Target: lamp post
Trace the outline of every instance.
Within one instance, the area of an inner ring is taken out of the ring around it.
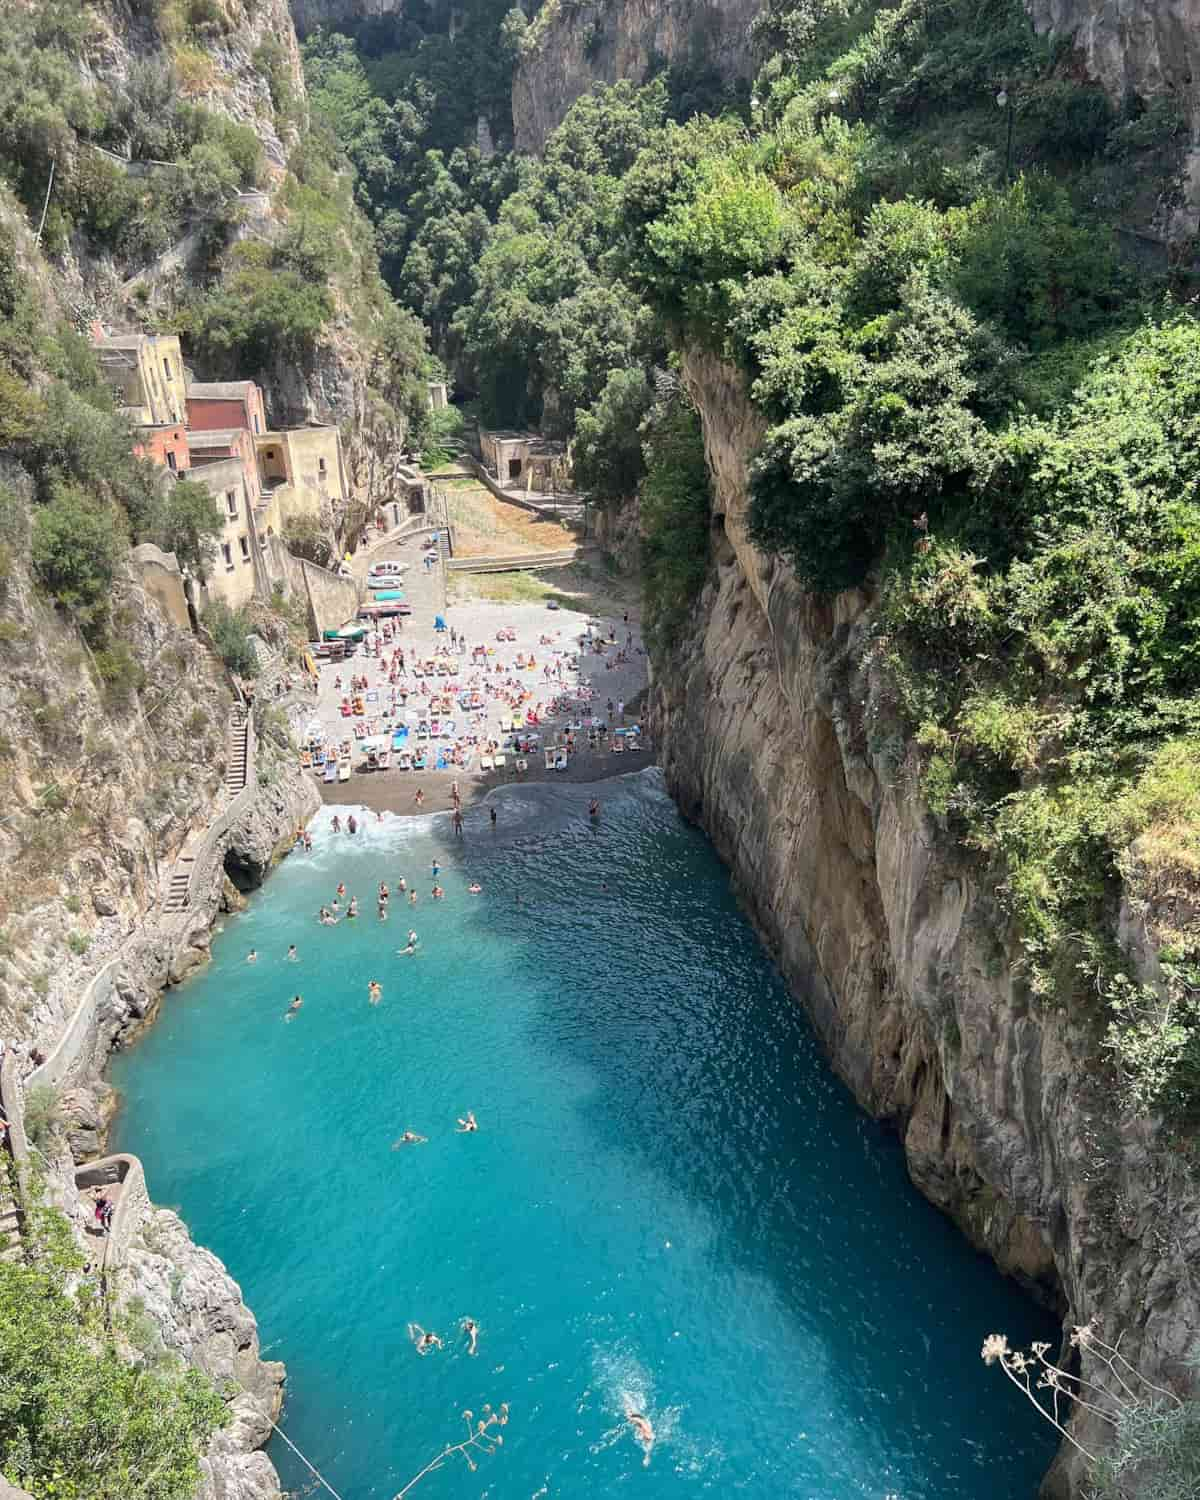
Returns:
[[[996,96],[996,104],[998,108],[1007,110],[1006,146],[1004,180],[1006,187],[1011,182],[1011,173],[1015,104],[1015,92],[1002,86]]]

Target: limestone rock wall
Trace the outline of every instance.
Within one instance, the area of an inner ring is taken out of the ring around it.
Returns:
[[[517,150],[537,154],[575,101],[596,82],[609,83],[627,79],[640,84],[666,65],[705,62],[727,79],[750,77],[754,71],[749,32],[751,22],[762,8],[761,0],[583,0],[577,5],[547,0],[534,22],[513,82],[513,118]]]
[[[702,825],[731,869],[740,898],[811,1016],[838,1071],[866,1109],[897,1124],[915,1183],[983,1250],[1075,1324],[1096,1316],[1149,1375],[1185,1389],[1184,1357],[1200,1333],[1200,1297],[1188,1267],[1200,1253],[1200,1205],[1185,1175],[1142,1122],[1118,1121],[1094,1068],[1096,1038],[1085,1021],[1029,999],[993,892],[922,805],[908,748],[890,725],[886,683],[873,664],[871,599],[858,592],[821,600],[802,592],[786,567],[757,553],[746,534],[746,462],[761,432],[737,375],[714,359],[693,354],[686,359],[686,381],[701,409],[716,493],[709,579],[696,610],[693,634],[670,664],[659,664],[652,690],[653,729],[669,787],[684,813]],[[1053,1480],[1054,1493],[1067,1493],[1076,1477],[1066,1458]]]

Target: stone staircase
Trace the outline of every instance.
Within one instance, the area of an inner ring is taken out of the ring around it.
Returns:
[[[246,787],[249,772],[248,757],[249,752],[247,711],[241,706],[235,706],[231,718],[229,734],[229,749],[226,774],[226,789],[231,798],[237,795]]]
[[[14,1168],[11,1160],[4,1151],[0,1164],[0,1261],[11,1262],[22,1259],[20,1236],[20,1219],[10,1180],[10,1173]]]
[[[181,855],[172,870],[163,904],[163,913],[168,914],[184,910],[188,906],[190,881],[194,865],[194,855]]]

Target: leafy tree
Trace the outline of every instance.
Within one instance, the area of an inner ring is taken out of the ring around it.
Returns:
[[[652,391],[641,369],[613,369],[596,403],[590,408],[576,410],[573,464],[576,485],[596,503],[614,503],[634,497],[645,470],[642,446],[641,427],[652,403]]]
[[[94,627],[103,620],[121,551],[120,530],[110,507],[98,503],[76,485],[60,481],[55,484],[49,502],[36,510],[32,532],[32,559],[38,577],[52,595],[84,625]]]
[[[655,650],[664,651],[675,645],[707,572],[710,517],[710,483],[699,416],[680,389],[672,387],[665,391],[651,414],[645,448],[646,475],[641,488],[641,557],[647,639]]]
[[[213,496],[204,485],[188,479],[180,479],[165,486],[154,539],[164,550],[174,552],[181,565],[188,568],[202,581],[206,579],[224,524]]]
[[[218,654],[229,668],[243,678],[251,678],[258,673],[258,658],[249,637],[252,632],[252,624],[245,611],[232,609],[222,600],[216,599],[203,611],[202,622],[211,635]]]
[[[227,1420],[223,1401],[199,1373],[172,1361],[153,1366],[123,1360],[105,1326],[103,1311],[87,1280],[73,1290],[82,1264],[62,1216],[39,1207],[32,1215],[30,1263],[0,1261],[0,1472],[41,1500],[189,1500],[200,1483],[199,1453],[210,1434]]]

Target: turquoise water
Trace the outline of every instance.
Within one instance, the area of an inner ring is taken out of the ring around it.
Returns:
[[[289,1367],[284,1428],[347,1500],[388,1499],[458,1432],[460,1410],[510,1402],[504,1446],[472,1474],[459,1459],[420,1483],[419,1498],[791,1496],[814,1500],[1030,1500],[1052,1451],[1033,1414],[978,1355],[985,1334],[1052,1338],[1054,1331],[908,1184],[896,1140],[855,1110],[731,898],[727,876],[702,836],[681,822],[652,772],[605,785],[598,829],[585,816],[589,788],[529,787],[504,793],[495,831],[476,808],[457,847],[445,817],[370,825],[355,843],[318,820],[314,855],[292,857],[215,942],[212,967],[168,998],[156,1027],[112,1069],[127,1102],[117,1144],[142,1155],[156,1201],[178,1206],[198,1239],[224,1259],[258,1317],[265,1352]],[[415,910],[393,900],[389,922],[376,921],[374,890],[404,875],[422,894]],[[314,920],[341,878],[364,914],[330,929]],[[627,1400],[650,1416],[657,1435],[647,1463],[622,1418]],[[408,1339],[410,1321],[441,1334],[447,1348],[422,1359]],[[479,1356],[470,1358],[456,1324],[468,1315],[480,1324]],[[307,1477],[277,1441],[271,1455],[295,1488]],[[441,856],[446,900],[430,901],[430,860]],[[389,1149],[404,1128],[428,1136],[428,1144]],[[421,940],[415,957],[397,956],[411,923]],[[479,1132],[456,1134],[455,1120],[472,1109]],[[305,1002],[293,1022],[282,1018],[295,991]],[[370,979],[383,983],[382,1004],[367,1003]]]

